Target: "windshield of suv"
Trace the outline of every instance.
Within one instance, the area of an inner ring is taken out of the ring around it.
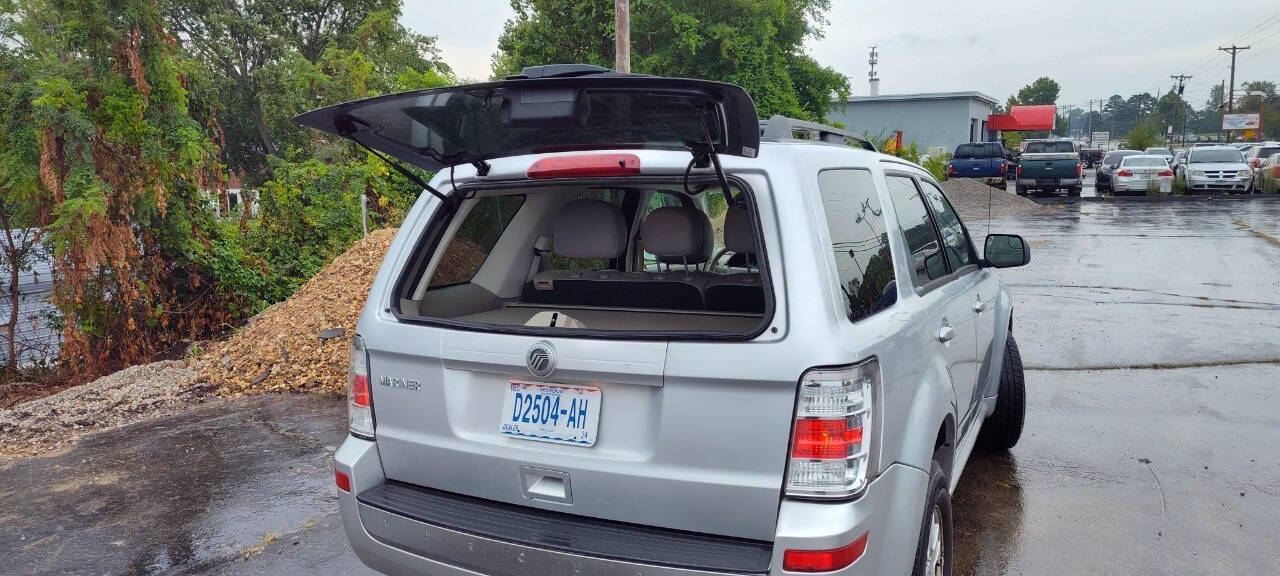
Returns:
[[[1189,163],[1243,163],[1243,156],[1238,150],[1228,149],[1197,149],[1192,151],[1189,158]]]
[[[1033,142],[1028,144],[1025,151],[1027,153],[1070,153],[1075,151],[1074,146],[1071,141],[1050,141],[1048,142]]]

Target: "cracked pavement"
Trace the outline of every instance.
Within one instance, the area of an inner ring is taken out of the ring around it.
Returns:
[[[1027,367],[1028,413],[1022,441],[1009,455],[974,454],[955,494],[956,574],[1259,574],[1280,572],[1280,535],[1280,258],[1280,247],[1266,238],[1280,236],[1280,202],[1269,200],[1071,202],[1055,213],[1025,220],[991,222],[991,231],[1023,234],[1033,248],[1031,265],[1001,272],[1015,297],[1015,329]],[[0,574],[368,574],[348,547],[336,510],[330,452],[345,437],[343,400],[300,396],[269,396],[211,403],[189,412],[94,435],[64,453],[13,461],[0,469]],[[980,245],[986,222],[970,225]]]

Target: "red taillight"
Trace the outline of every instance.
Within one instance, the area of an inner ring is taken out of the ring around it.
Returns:
[[[1020,177],[1021,176],[1023,172],[1022,167],[1021,165],[1018,165],[1016,171],[1016,175]]]
[[[954,175],[954,169],[952,165],[948,164],[946,168],[946,172],[948,176]]]
[[[1007,169],[1006,165],[1002,163],[1000,166],[1000,174],[1002,175],[1006,174]]]
[[[1131,177],[1134,175],[1132,171],[1128,170],[1121,170],[1116,173],[1117,176],[1124,177]]]
[[[850,428],[847,419],[801,419],[796,421],[792,458],[807,459],[843,459],[849,456],[850,447],[862,443],[863,431],[861,426]]]
[[[1078,162],[1075,167],[1075,171],[1077,175],[1081,175],[1082,173],[1082,164]]]
[[[820,551],[796,550],[786,550],[784,554],[784,570],[795,572],[827,572],[842,569],[852,564],[862,556],[866,549],[868,537],[868,532],[864,534],[848,545],[837,549]]]
[[[1158,173],[1158,176],[1163,177],[1172,177],[1174,174],[1172,170],[1166,169]]]
[[[527,172],[527,178],[534,179],[566,178],[573,177],[598,177],[639,175],[641,170],[639,157],[634,154],[595,154],[591,155],[544,157],[534,162]]]
[[[338,489],[349,493],[351,489],[350,479],[348,475],[339,470],[335,469],[335,482]]]
[[[1256,158],[1252,160],[1252,165],[1255,169],[1260,167],[1261,165],[1261,160],[1258,158]]]
[[[351,377],[351,386],[352,402],[357,406],[368,408],[370,405],[370,396],[369,383],[367,375],[361,374],[353,374]]]

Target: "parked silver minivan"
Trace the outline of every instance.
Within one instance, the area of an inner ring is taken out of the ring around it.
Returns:
[[[990,235],[980,256],[955,211],[927,172],[834,128],[777,117],[762,125],[742,88],[716,82],[619,74],[584,66],[549,66],[498,82],[428,90],[338,105],[302,115],[297,122],[347,138],[392,162],[408,179],[418,177],[395,160],[436,172],[400,228],[371,289],[351,350],[350,436],[334,456],[339,500],[348,538],[362,562],[387,574],[473,575],[594,574],[949,574],[952,558],[950,493],[975,445],[1008,450],[1022,433],[1024,391],[1009,298],[994,268],[1026,264],[1029,248],[1018,236]]]

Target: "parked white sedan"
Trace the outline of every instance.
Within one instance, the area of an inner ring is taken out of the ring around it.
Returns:
[[[1149,190],[1155,189],[1162,193],[1167,194],[1171,191],[1174,174],[1163,155],[1142,154],[1124,157],[1113,175],[1112,186],[1114,193],[1119,194],[1133,192],[1144,194]]]

